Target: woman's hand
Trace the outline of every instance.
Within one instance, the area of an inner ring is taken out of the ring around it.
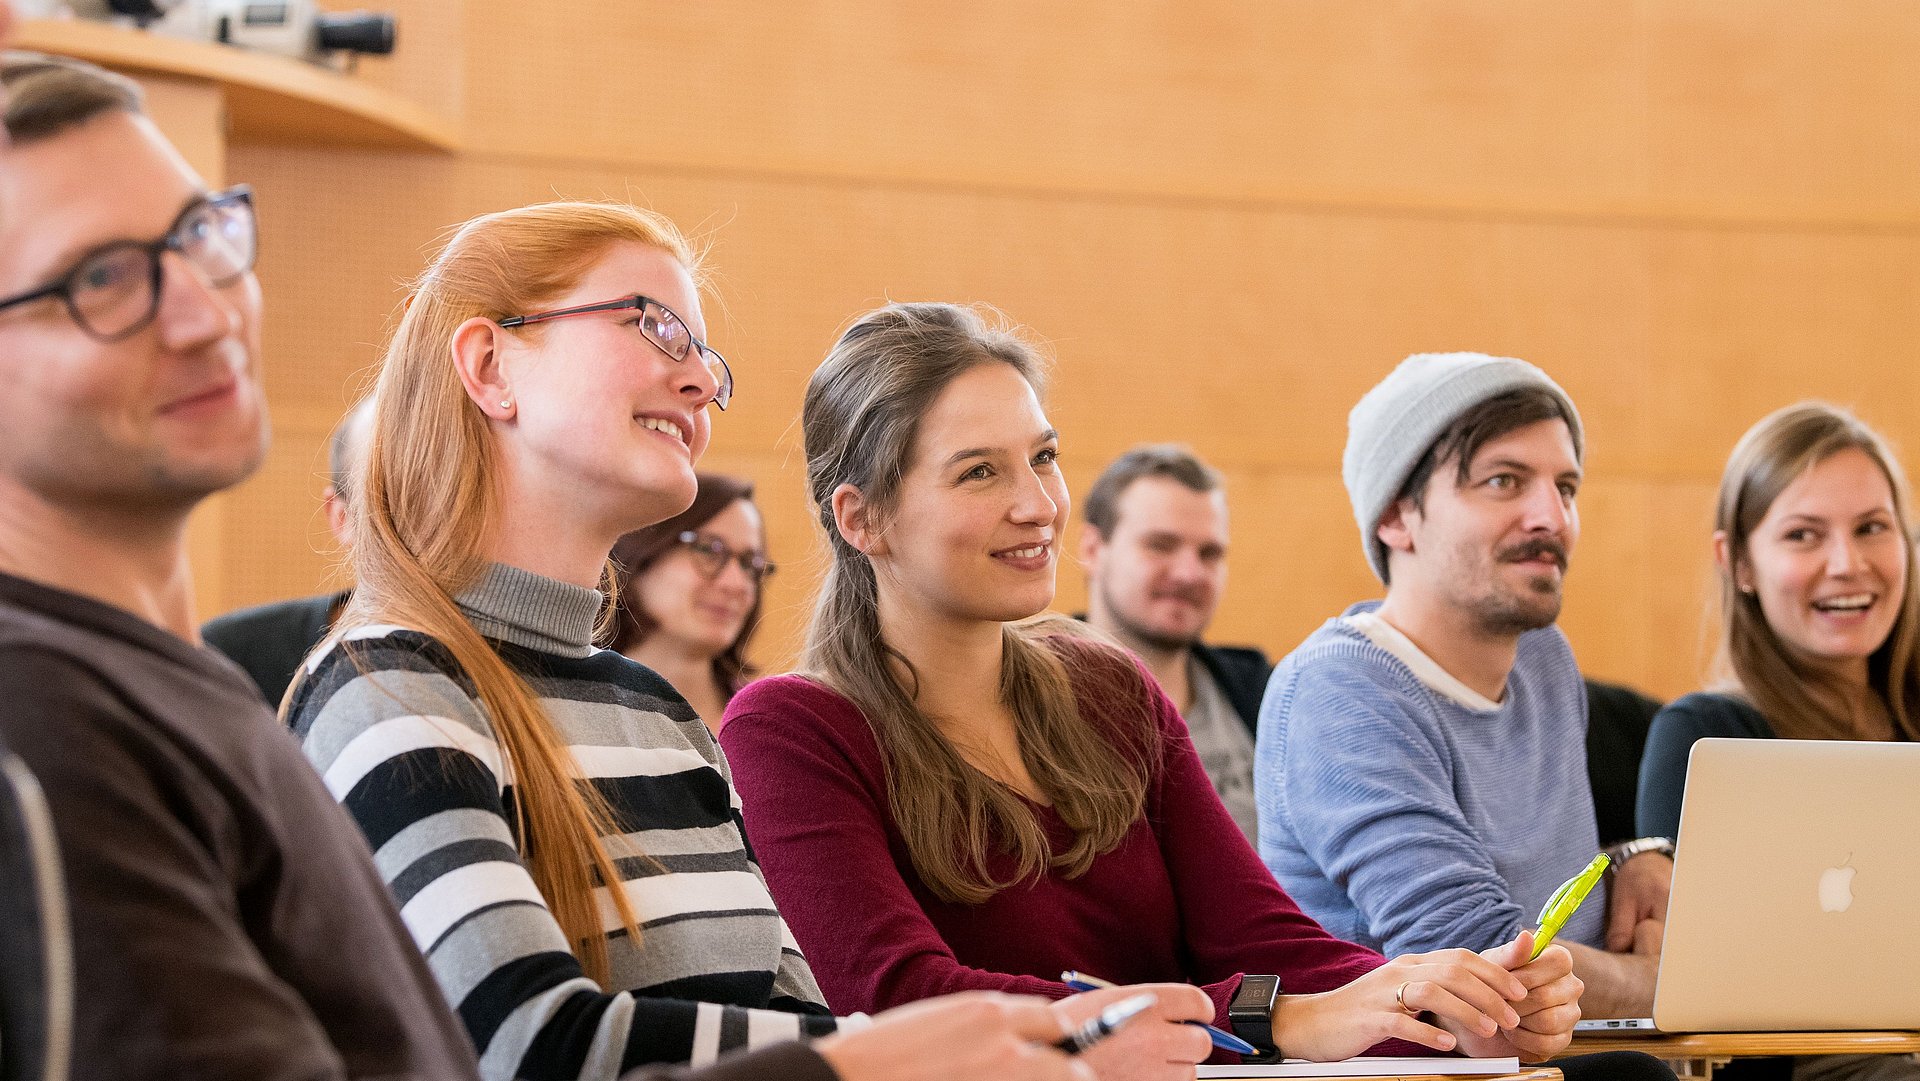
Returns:
[[[878,1014],[870,1028],[828,1036],[812,1044],[843,1081],[1095,1081],[1086,1059],[1070,1057],[1050,1046],[1066,1033],[1054,1004],[1042,998],[1014,996],[993,992],[966,992],[923,1001]]]
[[[1521,1022],[1491,1037],[1454,1029],[1460,1051],[1476,1057],[1515,1055],[1526,1061],[1543,1061],[1564,1050],[1581,1015],[1579,1000],[1585,985],[1573,974],[1571,953],[1560,945],[1549,945],[1537,959],[1526,960],[1532,951],[1534,934],[1524,930],[1514,941],[1488,951],[1482,956],[1510,972],[1528,989],[1525,998],[1512,1005]]]
[[[1179,1023],[1190,1019],[1209,1023],[1214,1017],[1213,1001],[1196,987],[1184,984],[1144,984],[1109,988],[1079,994],[1055,1003],[1053,1008],[1070,1030],[1117,1002],[1142,993],[1153,993],[1157,1003],[1080,1057],[1104,1081],[1192,1081],[1195,1065],[1206,1060],[1213,1050],[1207,1033],[1197,1026]]]
[[[1455,1033],[1470,1034],[1479,1041],[1496,1039],[1501,1030],[1518,1028],[1523,1021],[1515,1006],[1527,999],[1528,986],[1516,975],[1489,958],[1462,948],[1399,957],[1334,991],[1313,995],[1284,995],[1275,1003],[1273,1025],[1275,1042],[1286,1056],[1324,1061],[1353,1057],[1385,1039],[1400,1039],[1444,1051],[1454,1050],[1461,1042]]]

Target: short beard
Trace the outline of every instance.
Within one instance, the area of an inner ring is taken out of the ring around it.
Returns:
[[[1114,601],[1109,593],[1102,589],[1100,593],[1106,615],[1115,627],[1116,636],[1149,650],[1167,653],[1176,653],[1188,650],[1199,640],[1198,635],[1188,636],[1175,636],[1146,627],[1130,619]]]
[[[1497,586],[1486,594],[1471,599],[1467,605],[1476,627],[1487,636],[1508,637],[1549,626],[1557,620],[1562,604],[1561,584],[1549,574],[1531,577],[1518,595],[1504,594]],[[1494,552],[1489,582],[1502,582],[1501,570],[1505,565],[1548,556],[1558,565],[1563,579],[1569,562],[1567,545],[1557,538],[1537,537]]]
[[[1557,620],[1564,600],[1561,591],[1548,576],[1533,578],[1528,584],[1530,596],[1513,597],[1494,594],[1477,598],[1470,606],[1474,624],[1486,635],[1503,637],[1514,636],[1553,625]]]

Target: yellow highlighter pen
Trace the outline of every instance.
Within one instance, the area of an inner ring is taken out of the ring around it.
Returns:
[[[1544,905],[1539,917],[1539,927],[1529,962],[1538,958],[1576,911],[1595,885],[1599,882],[1611,861],[1605,852],[1599,854],[1580,872],[1559,887]]]

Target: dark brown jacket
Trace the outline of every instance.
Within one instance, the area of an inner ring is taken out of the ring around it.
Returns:
[[[118,608],[0,574],[0,736],[37,776],[51,810],[68,886],[75,960],[75,1079],[300,1079],[399,1077],[471,1081],[478,1076],[473,1053],[378,877],[363,839],[238,668]]]

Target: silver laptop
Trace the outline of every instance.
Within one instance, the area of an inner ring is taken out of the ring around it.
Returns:
[[[1657,1029],[1668,1032],[1920,1029],[1920,743],[1702,739],[1692,747],[1665,938],[1653,1012]]]

